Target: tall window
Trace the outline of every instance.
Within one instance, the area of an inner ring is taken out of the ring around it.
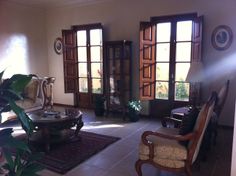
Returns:
[[[182,15],[158,17],[151,18],[151,22],[141,22],[140,25],[140,95],[142,99],[150,100],[155,99],[159,100],[178,101],[183,101],[187,102],[190,100],[191,92],[191,84],[185,81],[190,65],[193,60],[200,60],[201,44],[201,18],[197,18],[197,14],[185,14],[187,15]]]
[[[63,37],[64,49],[63,55],[64,61],[64,69],[65,91],[67,93],[75,93],[75,99],[76,103],[81,107],[86,107],[88,108],[92,107],[95,95],[96,94],[103,94],[104,83],[103,74],[103,38],[102,25],[100,23],[96,24],[82,25],[77,26],[73,26],[71,30],[62,30]]]
[[[100,29],[93,29],[91,30],[78,30],[77,33],[77,49],[78,69],[79,73],[78,76],[79,92],[86,92],[86,94],[89,90],[89,84],[91,84],[91,92],[94,93],[102,94],[103,92],[103,80],[102,82],[103,70],[102,49],[102,30]]]

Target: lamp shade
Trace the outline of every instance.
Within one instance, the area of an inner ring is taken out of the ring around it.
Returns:
[[[187,75],[186,80],[187,82],[194,83],[201,82],[203,79],[203,69],[202,62],[192,62],[190,66],[190,68]]]

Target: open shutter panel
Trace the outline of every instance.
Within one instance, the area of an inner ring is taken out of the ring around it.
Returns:
[[[193,23],[193,39],[192,50],[193,48],[192,53],[192,61],[201,61],[202,53],[201,54],[202,46],[202,30],[203,16],[202,16],[195,18],[195,19]]]
[[[64,73],[64,79],[65,93],[75,93],[77,89],[77,78],[78,72],[76,46],[76,32],[72,30],[62,30],[63,44],[64,49],[63,50],[63,55]]]
[[[199,16],[201,17],[196,17],[193,22],[193,32],[192,55],[191,61],[194,62],[201,62],[202,60],[202,30],[203,20],[203,16]],[[194,99],[192,98],[193,96],[197,97],[197,101],[196,99],[197,105],[200,101],[200,83],[196,83],[192,85],[191,85],[190,89],[193,90],[195,90],[196,95],[193,95],[193,92],[191,91],[190,96],[191,98],[189,99]]]
[[[140,25],[140,66],[139,70],[140,74],[140,88],[139,86],[140,92],[140,99],[143,100],[150,100],[154,99],[155,78],[155,29],[155,25],[153,25],[149,22],[141,22]]]

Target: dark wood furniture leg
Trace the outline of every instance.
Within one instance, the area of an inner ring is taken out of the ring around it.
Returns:
[[[75,137],[78,137],[78,134],[81,129],[82,128],[84,124],[82,120],[82,114],[81,116],[77,122],[75,133]]]

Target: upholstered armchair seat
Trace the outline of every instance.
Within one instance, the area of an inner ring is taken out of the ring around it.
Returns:
[[[154,156],[153,161],[163,166],[168,166],[174,168],[179,168],[184,166],[184,162],[183,161],[187,159],[187,148],[183,145],[178,142],[178,141],[150,135],[147,138],[148,141],[153,143],[154,145]],[[149,157],[150,153],[149,147],[146,145],[141,141],[140,143],[139,150],[139,158],[142,160],[147,160],[151,157]],[[158,129],[158,132],[174,135],[178,135],[178,130],[176,129],[168,128],[162,128]]]
[[[188,176],[192,176],[191,168],[199,152],[203,136],[212,114],[215,103],[216,98],[216,94],[214,92],[209,100],[209,101],[202,106],[201,111],[197,114],[197,118],[193,128],[190,132],[184,134],[180,134],[179,128],[170,128],[162,127],[155,131],[144,131],[142,135],[141,140],[139,147],[139,154],[138,159],[135,164],[136,169],[138,176],[142,176],[142,170],[141,168],[143,164],[150,164],[158,168],[170,171],[177,172],[185,172]]]

